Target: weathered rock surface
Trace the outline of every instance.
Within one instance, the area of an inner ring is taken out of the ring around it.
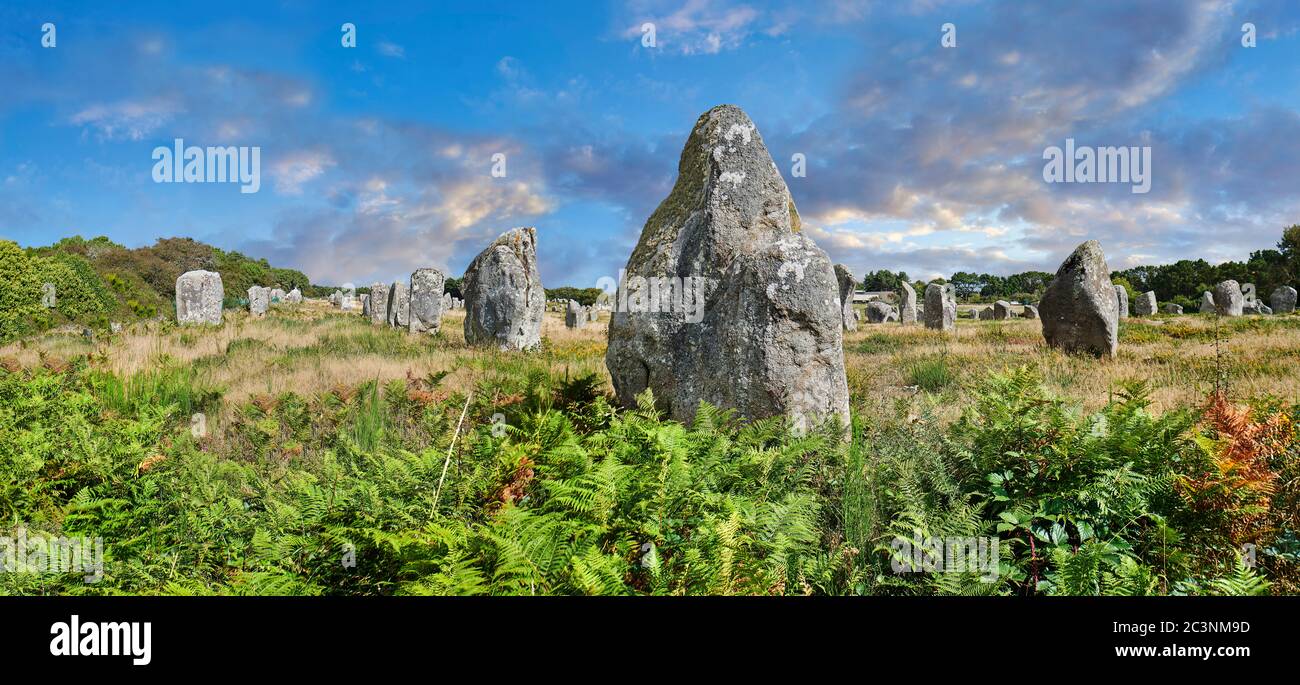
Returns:
[[[1161,311],[1165,314],[1180,315],[1184,314],[1182,306],[1174,303],[1166,303],[1161,306]]]
[[[466,313],[464,327],[466,341],[471,345],[496,347],[503,350],[529,350],[539,346],[541,325],[544,314],[545,295],[537,268],[535,228],[515,228],[503,234],[477,255],[466,270],[461,287],[465,300]],[[453,297],[453,309],[457,303]]]
[[[389,287],[385,284],[376,282],[371,285],[370,290],[370,317],[372,324],[379,325],[386,325],[388,320]]]
[[[440,329],[444,298],[445,274],[436,268],[421,268],[412,273],[410,279],[409,308],[409,333],[424,333],[436,334]]]
[[[1129,298],[1127,290],[1123,285],[1115,285],[1115,289],[1117,300],[1119,318],[1124,319],[1129,318]]]
[[[252,286],[247,291],[250,313],[255,316],[262,316],[266,314],[270,304],[270,289],[265,287],[257,286]]]
[[[589,317],[583,307],[577,301],[569,300],[566,305],[565,318],[565,322],[566,328],[573,329],[580,329],[585,328],[589,320]]]
[[[913,286],[905,281],[901,282],[900,304],[898,312],[900,323],[904,325],[915,324],[918,320],[918,296]]]
[[[978,320],[994,320],[994,311],[992,307],[984,307],[979,310],[977,316]]]
[[[1215,313],[1216,307],[1213,293],[1209,291],[1204,291],[1199,309],[1200,313]]]
[[[681,155],[676,186],[648,220],[625,269],[629,278],[692,277],[704,279],[702,312],[686,306],[683,311],[651,312],[615,311],[610,322],[606,361],[619,402],[630,406],[645,389],[652,389],[658,407],[677,420],[690,421],[702,400],[749,418],[788,416],[799,430],[832,416],[848,426],[849,410],[842,345],[845,320],[835,272],[827,255],[801,231],[800,219],[788,190],[753,123],[738,107],[721,105],[699,117]]]
[[[874,324],[884,323],[897,320],[898,316],[893,306],[878,300],[867,303],[866,310],[868,322]]]
[[[954,287],[950,284],[929,283],[925,288],[924,324],[927,328],[933,330],[951,331],[955,329],[955,324],[957,313]]]
[[[1039,319],[1039,311],[1037,307],[1033,305],[1025,305],[1023,312],[1023,317],[1026,319],[1035,320]]]
[[[1228,316],[1233,317],[1243,315],[1244,296],[1238,282],[1230,279],[1219,283],[1214,290],[1214,300],[1217,313],[1221,316]]]
[[[371,318],[372,314],[370,304],[370,294],[361,294],[361,313],[364,318]]]
[[[409,324],[409,293],[407,283],[396,281],[389,287],[387,322],[389,326],[399,328],[407,328]]]
[[[1297,289],[1284,285],[1276,288],[1270,295],[1269,306],[1274,313],[1283,314],[1294,312],[1297,304]]]
[[[296,287],[285,294],[285,302],[292,304],[300,304],[302,301],[302,295],[300,290]]]
[[[1134,311],[1137,316],[1149,316],[1154,315],[1157,311],[1157,299],[1155,291],[1148,291],[1138,295],[1134,304]]]
[[[177,278],[175,290],[175,301],[177,322],[182,325],[195,324],[220,325],[222,321],[222,305],[224,297],[224,289],[220,274],[211,271],[198,270],[186,272]]]
[[[993,309],[993,316],[994,320],[1007,320],[1013,318],[1013,313],[1012,306],[1008,301],[1002,300],[994,302]]]
[[[857,327],[857,321],[854,316],[853,295],[855,288],[855,280],[851,271],[846,265],[836,264],[833,268],[837,279],[839,299],[842,309],[843,325],[845,330],[854,331]]]
[[[1072,352],[1084,352],[1100,356],[1115,357],[1118,345],[1118,301],[1101,246],[1096,240],[1089,240],[1081,245],[1062,263],[1039,303],[1043,334],[1048,345]]]

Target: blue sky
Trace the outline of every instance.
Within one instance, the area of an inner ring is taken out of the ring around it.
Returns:
[[[1276,242],[1283,226],[1300,222],[1300,2],[1211,0],[1044,2],[962,0],[763,2],[636,0],[609,2],[171,2],[6,2],[0,12],[0,236],[26,245],[47,244],[69,235],[104,235],[133,247],[184,235],[304,270],[317,283],[388,281],[430,265],[458,275],[487,241],[513,226],[537,226],[543,283],[589,287],[623,266],[644,222],[672,185],[682,144],[699,114],[720,103],[738,104],[754,119],[788,184],[810,235],[837,261],[862,271],[888,268],[922,279],[966,269],[1004,274],[1029,269],[1052,270],[1079,241],[1099,239],[1113,268],[1193,257],[1236,260]],[[1091,146],[1151,146],[1152,192],[1138,195],[1119,184],[1050,184],[1042,181],[1043,150],[1069,139]],[[243,195],[235,184],[154,184],[152,150],[177,138],[194,145],[260,146],[262,189]],[[956,25],[957,47],[941,47],[941,25]],[[343,23],[357,26],[357,48],[341,46]],[[1243,22],[1256,25],[1257,47],[1241,46]],[[40,46],[45,22],[56,24],[56,48]],[[491,176],[494,153],[506,154],[507,177]],[[807,176],[789,174],[795,153],[807,157]],[[641,44],[644,23],[655,24],[656,47]]]

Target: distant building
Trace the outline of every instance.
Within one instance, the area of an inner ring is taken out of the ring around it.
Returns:
[[[897,302],[897,294],[893,291],[855,291],[853,297],[853,303],[865,303],[877,300],[892,303]]]

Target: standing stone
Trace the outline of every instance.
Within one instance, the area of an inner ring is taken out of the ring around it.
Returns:
[[[472,345],[493,346],[503,350],[528,350],[540,346],[540,329],[544,314],[544,293],[537,267],[535,228],[515,228],[503,234],[476,256],[465,273],[461,288],[465,298],[466,313],[464,327],[466,342]]]
[[[894,307],[883,301],[876,300],[868,303],[866,307],[867,319],[869,323],[877,324],[892,321],[896,321],[898,317]]]
[[[1296,307],[1297,299],[1297,289],[1284,285],[1276,288],[1270,295],[1270,300],[1269,304],[1272,311],[1278,314],[1284,314],[1294,312]]]
[[[248,289],[249,310],[252,315],[261,317],[266,314],[270,304],[270,289],[263,287],[254,285]]]
[[[991,307],[984,307],[979,310],[977,317],[980,320],[994,320],[995,316],[994,309]]]
[[[1213,296],[1217,313],[1221,316],[1235,317],[1243,315],[1244,298],[1239,282],[1230,279],[1222,282],[1216,286]]]
[[[1037,307],[1033,305],[1025,305],[1023,313],[1023,318],[1033,320],[1039,319],[1039,312]]]
[[[842,309],[842,315],[844,330],[853,331],[857,329],[857,323],[853,315],[853,296],[855,288],[855,280],[851,271],[846,265],[837,264],[833,267],[837,281],[839,298]]]
[[[1116,284],[1115,287],[1119,316],[1120,319],[1124,319],[1129,318],[1129,298],[1127,290],[1123,285]]]
[[[1078,247],[1061,265],[1039,304],[1043,333],[1048,345],[1070,352],[1086,352],[1099,356],[1115,357],[1118,345],[1118,301],[1101,246],[1096,240],[1089,240]]]
[[[302,301],[302,295],[300,290],[296,287],[288,292],[285,297],[286,302],[293,304],[300,304]]]
[[[389,326],[397,328],[407,328],[409,324],[409,295],[407,283],[396,281],[389,287],[389,294],[387,320]]]
[[[389,288],[385,284],[376,282],[371,285],[370,292],[370,315],[371,323],[377,325],[387,324],[388,317]]]
[[[954,287],[950,284],[929,283],[925,289],[924,323],[927,329],[933,330],[950,331],[954,330],[957,312]]]
[[[1139,316],[1149,316],[1154,315],[1157,311],[1157,298],[1154,291],[1148,291],[1138,295],[1134,304],[1134,313]]]
[[[599,312],[597,308],[593,307],[588,310],[588,314],[589,322],[599,322]]]
[[[1184,314],[1182,306],[1174,303],[1166,303],[1161,306],[1161,311],[1166,314],[1179,315]]]
[[[644,390],[651,389],[658,406],[674,419],[691,422],[701,402],[732,410],[744,418],[789,417],[798,431],[832,416],[849,426],[849,400],[842,345],[845,320],[836,275],[829,257],[804,233],[792,198],[755,125],[741,109],[726,104],[709,110],[698,119],[681,154],[675,186],[647,221],[626,268],[627,279],[701,277],[702,289],[684,288],[694,303],[671,311],[614,311],[609,327],[606,361],[619,402],[630,407]]]
[[[994,303],[993,308],[993,318],[996,320],[1007,320],[1013,318],[1013,313],[1011,304],[1007,301],[1003,300],[999,300]]]
[[[178,324],[201,324],[220,325],[222,321],[222,305],[224,297],[224,290],[220,273],[200,270],[186,272],[177,278],[175,290],[176,315]]]
[[[1216,309],[1214,297],[1213,293],[1209,291],[1204,291],[1201,302],[1199,311],[1204,314],[1209,313],[1215,313]]]
[[[329,299],[332,306],[336,307],[340,307],[342,303],[342,294],[340,290],[336,290],[330,294]]]
[[[270,291],[271,302],[276,303],[281,303],[286,301],[286,293],[281,289],[275,288]]]
[[[409,332],[414,334],[423,333],[437,334],[440,329],[444,298],[445,275],[440,270],[433,268],[421,268],[412,273],[410,280],[409,303]]]
[[[372,315],[370,305],[370,294],[362,294],[361,299],[361,313],[364,318],[371,318]]]
[[[901,298],[899,310],[899,319],[901,324],[908,325],[916,323],[918,319],[918,299],[917,294],[913,286],[905,281],[901,282]]]
[[[582,306],[577,302],[573,300],[568,300],[565,315],[565,323],[567,328],[574,329],[580,329],[585,328],[588,318]]]

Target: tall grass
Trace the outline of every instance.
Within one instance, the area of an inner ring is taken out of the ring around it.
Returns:
[[[94,393],[108,408],[123,414],[133,414],[147,406],[175,406],[182,414],[187,415],[210,408],[221,396],[222,390],[209,384],[207,374],[191,366],[179,366],[140,371],[128,376],[121,376],[108,372],[93,372],[89,381]]]

